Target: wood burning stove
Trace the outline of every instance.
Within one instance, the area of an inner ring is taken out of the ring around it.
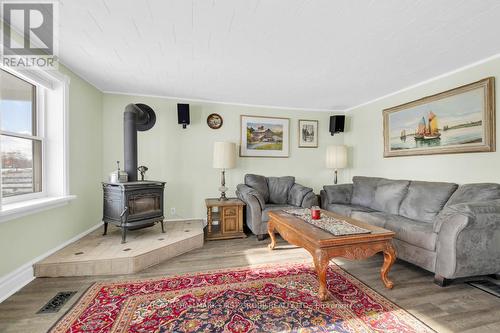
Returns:
[[[137,131],[146,131],[152,128],[157,120],[154,111],[148,106],[144,104],[130,104],[126,106],[124,114],[124,134],[125,170],[128,175],[128,182],[121,183],[119,182],[114,183],[108,182],[103,182],[103,196],[104,200],[103,211],[104,235],[106,235],[108,224],[110,223],[122,228],[122,243],[126,242],[127,231],[151,226],[160,221],[162,228],[162,232],[165,232],[163,222],[164,218],[163,197],[165,183],[157,181],[137,181]],[[147,169],[143,166],[142,170]]]
[[[107,232],[108,222],[122,228],[122,243],[126,243],[127,230],[132,230],[152,226],[157,222],[161,223],[162,231],[164,233],[164,213],[163,204],[164,182],[146,181],[137,181],[139,182],[116,183],[103,183],[104,201],[103,215],[104,229],[104,236]]]

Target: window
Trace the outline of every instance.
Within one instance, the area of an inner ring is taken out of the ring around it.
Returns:
[[[1,163],[1,179],[2,189],[1,194],[3,199],[15,197],[42,192],[42,155],[43,139],[40,135],[42,130],[39,122],[37,102],[37,87],[30,83],[3,70],[0,70],[0,114],[1,134],[0,141]]]
[[[69,77],[54,71],[29,71],[18,73],[0,65],[0,148],[1,160],[0,223],[47,209],[64,205],[77,197],[69,194],[68,151],[68,115]]]

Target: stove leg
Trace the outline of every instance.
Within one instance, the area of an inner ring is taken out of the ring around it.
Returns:
[[[104,229],[103,236],[107,235],[108,223],[104,222]]]
[[[163,220],[160,222],[161,224],[162,233],[165,233],[164,225],[164,221]]]
[[[122,242],[121,242],[122,244],[126,243],[127,228],[123,227],[122,228]]]

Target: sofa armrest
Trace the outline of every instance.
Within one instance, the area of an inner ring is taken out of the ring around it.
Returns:
[[[323,194],[320,193],[322,201],[322,204],[325,208],[327,204],[351,204],[351,199],[353,188],[353,184],[340,184],[338,185],[327,185],[323,186]]]
[[[244,184],[237,185],[236,196],[246,204],[245,211],[245,222],[247,226],[255,235],[259,235],[267,233],[266,225],[262,223],[262,211],[265,206],[265,203],[261,203],[261,199],[263,202],[263,197],[255,190]]]
[[[307,207],[307,205],[311,205],[312,203],[310,197],[311,199],[311,192],[313,196],[315,196],[313,192],[312,188],[306,187],[297,183],[295,183],[290,189],[288,195],[287,203],[294,206],[301,207]]]
[[[248,205],[254,204],[254,200],[251,199],[255,199],[259,205],[261,211],[265,208],[265,204],[266,204],[263,196],[256,190],[244,184],[238,184],[237,187],[236,193],[239,199],[243,201]]]
[[[328,203],[328,198],[325,190],[320,190],[320,195],[319,204],[320,208],[325,209]]]
[[[301,206],[303,208],[310,208],[313,206],[317,206],[319,205],[317,196],[313,191],[309,192],[304,196]]]
[[[494,274],[500,271],[500,200],[458,204],[447,207],[439,214],[434,225],[434,231],[438,233],[436,267],[436,274],[446,278],[455,278],[478,275]]]

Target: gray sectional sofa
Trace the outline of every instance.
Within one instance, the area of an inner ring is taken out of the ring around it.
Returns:
[[[443,287],[452,279],[480,275],[498,274],[500,270],[500,184],[491,183],[459,185],[452,183],[394,180],[370,177],[353,177],[353,184],[331,185],[325,186],[320,193],[322,208],[334,212],[394,231],[395,235],[394,242],[397,252],[397,257],[435,273],[435,282]]]
[[[236,192],[237,197],[246,203],[246,224],[251,231],[256,235],[259,240],[263,240],[267,234],[267,222],[269,218],[268,211],[300,207],[307,208],[318,204],[317,196],[314,194],[312,189],[295,183],[295,178],[291,176],[277,177],[268,177],[252,174],[247,174],[244,178],[244,184],[238,184]]]

